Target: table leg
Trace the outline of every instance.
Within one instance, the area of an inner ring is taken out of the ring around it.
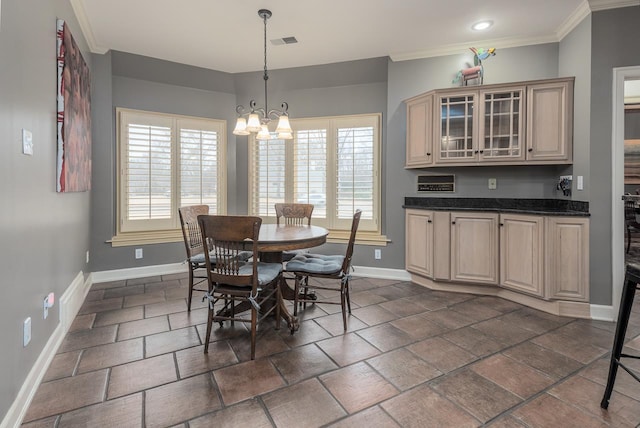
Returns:
[[[292,331],[298,330],[299,326],[299,320],[291,314],[286,306],[285,300],[293,301],[295,297],[294,290],[287,282],[285,277],[283,276],[280,284],[280,288],[282,299],[280,310],[281,316],[287,323],[288,328]],[[269,263],[282,263],[282,252],[260,252],[260,260]]]

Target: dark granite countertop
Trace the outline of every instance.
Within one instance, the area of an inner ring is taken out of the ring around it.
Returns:
[[[506,198],[453,198],[431,197],[405,197],[403,208],[438,210],[465,211],[483,211],[513,213],[546,215],[553,216],[590,216],[588,202],[557,199],[528,199]]]

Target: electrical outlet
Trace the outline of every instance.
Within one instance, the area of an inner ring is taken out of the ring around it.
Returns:
[[[26,347],[29,343],[31,339],[31,318],[29,317],[23,321],[23,347]]]
[[[493,190],[495,190],[497,187],[497,179],[495,178],[489,178],[488,181],[488,189]]]
[[[43,319],[46,319],[48,316],[48,309],[54,306],[55,296],[53,292],[50,292],[45,298],[43,304]]]
[[[26,129],[22,129],[22,144],[23,154],[28,155],[33,155],[33,139],[32,132]]]
[[[380,260],[381,258],[381,249],[375,249],[374,252],[374,257],[376,260]]]
[[[584,189],[583,176],[577,176],[577,190],[582,190]]]
[[[135,251],[135,259],[142,259],[143,257],[143,249],[141,248],[136,248]]]

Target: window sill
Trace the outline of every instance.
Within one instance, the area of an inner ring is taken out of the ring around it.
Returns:
[[[390,241],[387,237],[376,232],[357,232],[356,237],[355,244],[361,245],[382,246],[386,246]],[[327,243],[336,243],[347,244],[350,237],[350,231],[345,231],[331,230],[327,238]]]
[[[119,247],[141,245],[165,243],[183,242],[183,237],[180,229],[175,229],[175,230],[144,232],[122,232],[113,237],[111,240],[106,241],[107,243],[111,243],[112,247]]]

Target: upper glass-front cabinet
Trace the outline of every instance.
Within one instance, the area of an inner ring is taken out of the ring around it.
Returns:
[[[434,142],[436,148],[437,162],[460,162],[477,158],[477,145],[475,141],[477,132],[477,120],[474,113],[478,92],[471,92],[466,94],[457,94],[450,96],[444,95],[438,96],[440,113],[439,115],[440,123],[440,130]]]
[[[495,91],[480,91],[479,122],[479,159],[499,161],[504,160],[523,160],[525,156],[524,143],[524,108],[523,97],[525,93],[525,87],[514,87],[507,90]]]
[[[406,155],[406,168],[421,168],[447,166],[557,164],[572,164],[573,114],[573,76],[553,79],[432,90],[405,100],[407,112]]]

